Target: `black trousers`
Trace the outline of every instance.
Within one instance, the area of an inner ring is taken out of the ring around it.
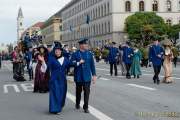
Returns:
[[[130,77],[131,76],[130,73],[131,64],[125,64],[127,73],[126,72],[126,77]]]
[[[154,71],[154,75],[153,79],[156,83],[157,80],[159,83],[160,78],[159,80],[159,76],[161,69],[161,65],[153,65]]]
[[[173,61],[174,63],[175,68],[177,65],[177,57],[174,57]]]
[[[84,110],[88,109],[89,100],[90,90],[90,84],[76,84],[76,105],[79,106],[80,104],[81,98],[81,94],[83,90],[84,92],[84,104],[83,109],[86,109]]]
[[[115,76],[117,76],[117,63],[110,63],[110,74],[113,75],[113,68],[114,66]]]

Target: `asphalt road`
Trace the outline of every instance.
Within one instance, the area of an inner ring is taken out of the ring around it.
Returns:
[[[74,109],[75,103],[75,86],[73,82],[72,83],[73,77],[68,77],[69,82],[68,87],[68,91],[66,105],[63,111],[60,115],[52,115],[48,113],[48,94],[37,94],[32,93],[33,86],[33,82],[17,82],[12,79],[12,64],[9,62],[3,62],[3,66],[0,72],[0,120],[180,120],[180,66],[174,69],[173,75],[175,82],[172,84],[163,84],[157,85],[153,84],[152,77],[153,73],[151,68],[142,68],[143,74],[140,79],[132,79],[128,80],[121,76],[117,76],[117,77],[109,75],[109,65],[102,63],[96,63],[96,66],[98,77],[96,84],[91,86],[90,109],[91,114],[85,114],[82,109],[79,111]],[[161,80],[163,76],[163,71],[162,69]],[[119,75],[121,74],[119,69]]]

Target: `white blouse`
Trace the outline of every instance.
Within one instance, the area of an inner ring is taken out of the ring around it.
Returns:
[[[45,73],[47,69],[47,66],[45,62],[43,64],[42,62],[41,70],[44,74]],[[62,66],[64,62],[64,57],[62,57],[58,59],[58,61]]]

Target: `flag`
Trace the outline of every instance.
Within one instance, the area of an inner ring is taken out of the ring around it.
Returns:
[[[72,33],[73,29],[72,31],[72,26],[70,24],[70,30]]]
[[[89,24],[90,22],[90,16],[88,14],[86,17],[86,23]]]

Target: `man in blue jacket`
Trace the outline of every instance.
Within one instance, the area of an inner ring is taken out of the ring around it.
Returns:
[[[32,54],[33,49],[31,45],[28,49],[29,49],[27,52],[25,58],[26,56],[27,68],[29,76],[29,80],[30,82],[33,78],[33,74],[32,63],[32,56],[33,52]]]
[[[116,77],[118,73],[117,72],[117,64],[118,56],[119,52],[117,47],[115,47],[116,43],[114,42],[113,41],[110,47],[107,47],[109,51],[108,59],[110,66],[110,74],[112,77],[113,73],[113,67],[114,65],[115,75]]]
[[[130,42],[128,42],[130,41],[126,42],[126,45],[122,47],[123,53],[123,61],[126,67],[126,73],[127,71],[126,76],[127,79],[131,79],[130,70],[132,62],[133,52],[133,50],[130,46]]]
[[[79,41],[79,47],[81,48],[74,53],[73,53],[71,58],[71,62],[77,66],[75,66],[74,75],[74,80],[76,84],[76,109],[80,109],[80,105],[82,89],[84,92],[84,104],[83,108],[85,113],[89,113],[88,106],[90,90],[91,81],[93,81],[94,84],[96,80],[96,73],[94,59],[92,54],[88,49],[87,39],[84,39]]]
[[[156,39],[155,38],[154,43],[150,48],[149,53],[149,58],[150,62],[152,62],[154,70],[154,78],[153,76],[154,83],[155,83],[159,84],[160,82],[159,75],[161,70],[161,66],[163,61],[163,57],[164,51],[162,47],[160,45],[158,40]]]

